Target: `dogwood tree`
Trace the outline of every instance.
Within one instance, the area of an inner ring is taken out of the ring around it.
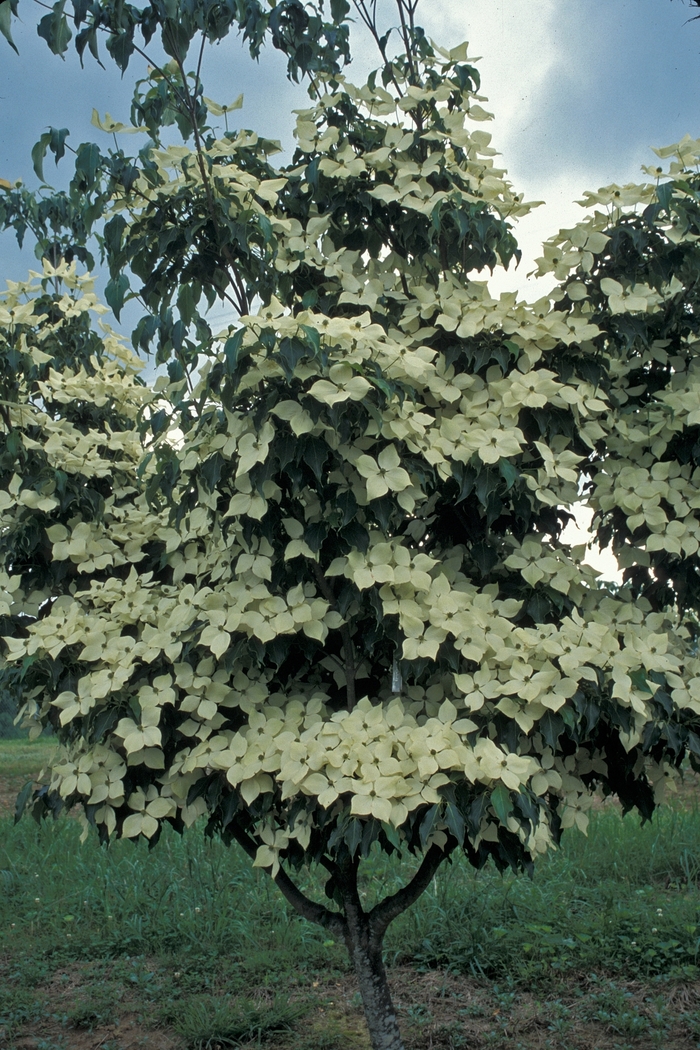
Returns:
[[[268,871],[292,907],[346,943],[355,969],[374,1050],[402,1046],[381,954],[385,929],[424,892],[439,866],[458,850],[473,864],[526,869],[572,825],[584,830],[596,789],[649,816],[686,756],[700,760],[700,669],[687,616],[697,608],[700,531],[700,337],[698,333],[698,141],[662,150],[671,168],[648,169],[652,182],[588,193],[584,219],[546,242],[538,273],[552,273],[552,293],[533,304],[490,292],[483,271],[519,258],[512,226],[529,208],[497,164],[466,45],[449,51],[428,42],[414,21],[416,2],[397,0],[398,33],[387,38],[371,5],[359,0],[352,9],[377,40],[383,66],[359,87],[346,78],[348,3],[336,0],[330,12],[292,1],[276,5],[76,6],[77,48],[96,51],[101,32],[120,67],[158,30],[169,59],[137,82],[129,125],[96,116],[97,125],[115,135],[143,128],[147,138],[137,155],[89,143],[78,146],[70,191],[36,193],[8,184],[0,199],[4,224],[36,237],[42,269],[8,288],[0,306],[0,490],[3,628],[6,666],[21,675],[25,722],[34,733],[50,722],[62,746],[48,784],[31,803],[35,813],[79,804],[101,836],[157,839],[165,822],[182,831],[199,820]],[[291,75],[309,77],[310,105],[298,114],[294,157],[276,168],[274,144],[232,124],[236,105],[218,105],[203,95],[200,57],[205,42],[238,25],[257,54],[267,34],[288,56]],[[155,383],[143,380],[143,361],[109,328],[82,264],[98,249],[110,270],[106,298],[116,315],[128,299],[143,307],[132,343],[162,366]],[[574,506],[591,506],[598,538],[616,552],[626,584],[609,589],[561,534]],[[357,883],[373,845],[417,862],[404,888],[365,911]],[[54,52],[66,49],[70,33],[61,3],[39,25]],[[295,877],[308,864],[325,868],[327,903],[307,898]],[[66,132],[51,129],[34,150],[35,164],[66,149]],[[231,322],[212,331],[206,310],[219,300],[230,304]],[[174,124],[183,142],[162,139]],[[195,73],[185,66],[195,42]]]

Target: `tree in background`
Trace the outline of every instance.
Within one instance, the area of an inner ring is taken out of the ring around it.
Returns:
[[[240,844],[300,914],[343,939],[353,960],[374,1050],[402,1047],[381,954],[385,930],[427,887],[439,866],[458,850],[473,864],[526,869],[573,824],[585,831],[593,791],[601,790],[648,817],[686,756],[700,760],[700,670],[687,620],[697,608],[700,517],[697,141],[672,147],[670,172],[650,168],[653,182],[587,194],[585,219],[545,244],[538,272],[554,275],[553,293],[531,306],[510,293],[494,298],[475,274],[519,258],[511,224],[530,209],[497,166],[466,45],[447,52],[428,41],[414,21],[416,2],[396,0],[396,30],[379,27],[374,4],[356,0],[353,10],[377,42],[383,65],[359,87],[345,77],[350,6],[343,0],[324,8],[291,0],[273,7],[254,3],[75,6],[76,47],[96,54],[100,39],[121,69],[157,32],[168,58],[136,85],[130,125],[95,118],[110,133],[144,129],[148,139],[137,155],[82,143],[67,194],[7,186],[1,198],[3,224],[36,237],[43,270],[9,287],[0,307],[1,600],[7,665],[21,674],[26,725],[53,725],[62,746],[50,783],[32,802],[35,815],[80,803],[102,838],[145,836],[154,846],[165,822],[181,831],[202,817],[209,832]],[[291,77],[308,77],[311,104],[298,117],[292,162],[274,167],[275,144],[228,124],[233,110],[205,98],[201,77],[203,48],[233,28],[242,32],[255,56],[268,38],[287,55]],[[127,299],[142,304],[133,349],[153,353],[162,372],[152,385],[142,379],[142,362],[102,320],[90,277],[77,272],[95,250],[110,269],[106,297],[117,317]],[[626,584],[612,592],[561,537],[571,506],[591,506],[599,539],[614,546]],[[365,911],[359,890],[362,863],[375,844],[386,853],[418,857],[415,875],[404,888]],[[71,30],[60,2],[38,26],[53,51],[66,51]],[[311,863],[325,868],[327,903],[310,900],[296,876]],[[51,129],[34,150],[35,165],[66,150],[66,131]],[[217,300],[229,303],[234,320],[212,333],[206,312]],[[14,0],[3,0],[1,26],[9,37]],[[177,128],[182,145],[162,136]]]

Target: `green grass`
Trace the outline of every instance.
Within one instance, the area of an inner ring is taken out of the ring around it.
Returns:
[[[584,971],[636,976],[672,975],[682,979],[700,974],[700,811],[659,809],[653,821],[643,827],[632,814],[623,820],[615,809],[594,816],[587,839],[571,832],[561,849],[537,865],[534,879],[470,871],[464,863],[443,866],[418,908],[405,914],[389,931],[387,946],[397,960],[498,979],[537,980],[544,974]]]
[[[166,829],[156,849],[124,840],[103,849],[92,835],[81,845],[78,822],[66,819],[38,826],[26,818],[16,826],[0,820],[0,1045],[50,1018],[55,1043],[66,1028],[101,1031],[108,1017],[134,1013],[148,1025],[159,1023],[192,1050],[216,1046],[327,1047],[332,1050],[367,1047],[361,1030],[349,1030],[333,1005],[308,1020],[300,1019],[320,982],[327,997],[335,982],[350,987],[345,948],[330,941],[326,932],[297,918],[266,875],[252,868],[240,851],[206,839],[197,828],[180,837]],[[462,859],[445,865],[418,904],[389,928],[387,961],[433,986],[439,972],[446,990],[443,1016],[435,1012],[433,991],[424,1002],[419,987],[401,1015],[409,1046],[467,1047],[464,1025],[479,1024],[483,1046],[506,1044],[505,1026],[538,1009],[552,1047],[578,1046],[570,1030],[589,1030],[610,1049],[638,1045],[663,1048],[700,1045],[700,1011],[689,1002],[681,1023],[694,1042],[673,1042],[680,1011],[666,1005],[668,989],[700,981],[700,809],[694,807],[661,809],[647,826],[610,808],[593,815],[588,839],[571,831],[562,849],[539,862],[533,879],[473,871]],[[374,852],[364,866],[365,904],[394,890],[412,874],[416,861],[394,862]],[[2,741],[0,761],[15,761],[26,772],[32,754],[45,760],[48,741],[30,745]],[[323,880],[310,873],[303,888],[323,900]],[[65,994],[56,990],[56,974],[65,976]],[[479,995],[462,996],[465,979]]]
[[[700,812],[668,809],[643,828],[633,816],[623,820],[612,810],[594,816],[588,839],[571,832],[563,848],[538,864],[534,879],[473,871],[463,859],[444,866],[421,901],[390,928],[386,946],[390,960],[498,979],[531,980],[543,972],[596,971],[631,976],[696,975],[700,961]],[[181,837],[166,831],[155,850],[124,840],[104,849],[91,837],[81,845],[78,822],[64,820],[41,826],[24,819],[15,829],[3,822],[0,848],[0,950],[27,960],[102,959],[125,955],[178,955],[206,989],[208,966],[212,959],[227,959],[245,979],[296,971],[301,957],[306,967],[346,969],[344,947],[328,943],[326,932],[296,918],[266,875],[254,869],[236,848],[229,849],[193,830]],[[374,852],[365,865],[365,902],[395,890],[409,876],[416,862],[395,863]],[[304,887],[323,900],[321,879],[308,875]]]
[[[195,1050],[204,1050],[212,1044],[218,1044],[222,1047],[237,1046],[244,1042],[266,1039],[292,1029],[295,1021],[308,1012],[308,1006],[304,1004],[291,1005],[284,997],[277,996],[271,1002],[257,1003],[245,999],[237,1000],[205,996],[187,1004],[186,1008],[177,1013],[174,1026],[176,1031],[183,1036],[187,1044]]]
[[[34,741],[28,741],[26,737],[6,739],[0,738],[0,775],[10,777],[26,776],[28,779],[36,776],[41,768],[49,765],[56,747],[56,741],[51,736],[43,736]]]

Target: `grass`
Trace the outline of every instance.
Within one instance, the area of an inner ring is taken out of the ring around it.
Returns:
[[[367,1050],[360,1006],[344,948],[291,912],[265,874],[251,868],[239,851],[208,840],[195,828],[181,838],[166,832],[155,850],[127,841],[102,849],[92,837],[81,845],[79,825],[68,819],[38,827],[26,819],[16,827],[0,820],[0,1045],[31,1035],[46,1050],[83,1050],[98,1043],[107,1050],[119,1050],[135,1040],[162,1050],[268,1046],[288,1050]],[[583,1046],[676,1050],[700,1047],[700,809],[694,804],[661,810],[647,826],[609,806],[593,816],[588,839],[571,832],[562,849],[539,863],[534,880],[471,870],[463,860],[444,866],[418,905],[390,927],[386,953],[408,1048],[506,1047],[576,1049]],[[393,891],[410,873],[416,862],[395,863],[376,853],[365,864],[364,902]],[[49,743],[0,742],[0,771],[27,777],[46,760]],[[306,889],[323,900],[322,882],[309,875]]]
[[[245,999],[218,998],[214,996],[205,996],[191,1004],[189,1009],[176,1017],[175,1030],[183,1036],[188,1046],[201,1050],[217,1043],[222,1047],[235,1046],[254,1040],[260,1041],[292,1030],[295,1022],[309,1010],[306,1004],[291,1005],[284,997],[276,997],[271,1001],[258,1003]]]
[[[51,736],[43,736],[31,742],[24,738],[0,739],[0,777],[21,777],[32,778],[36,776],[42,767],[49,765],[57,744]]]

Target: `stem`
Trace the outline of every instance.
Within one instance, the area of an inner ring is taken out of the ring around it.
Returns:
[[[343,623],[339,630],[343,644],[344,663],[343,668],[346,680],[346,692],[348,711],[352,712],[356,704],[356,690],[355,685],[356,667],[354,646],[348,623]],[[335,595],[325,576],[321,567],[318,563],[314,562],[314,572],[321,592],[333,607],[337,607]]]
[[[366,7],[366,0],[353,0],[354,5],[364,23],[373,37],[378,47],[385,66],[391,70],[391,78],[399,97],[403,97],[403,93],[397,80],[391,63],[386,52],[386,45],[380,36],[376,23],[376,0],[372,1],[372,13],[370,14]]]
[[[200,134],[197,125],[195,100],[189,90],[183,64],[178,55],[175,60],[181,75],[185,97],[185,102],[193,133],[198,166],[205,190],[210,217],[216,230],[217,224],[213,194],[204,159],[204,154]],[[232,283],[239,301],[234,306],[241,315],[249,313],[249,305],[244,284],[232,255],[227,245],[219,246],[231,272]]]
[[[403,39],[407,61],[409,66],[409,70],[412,80],[415,80],[416,76],[412,53],[410,29],[406,21],[406,13],[404,5],[404,0],[396,0],[398,10],[401,24],[401,35]],[[410,20],[412,24],[412,12],[410,12]]]

